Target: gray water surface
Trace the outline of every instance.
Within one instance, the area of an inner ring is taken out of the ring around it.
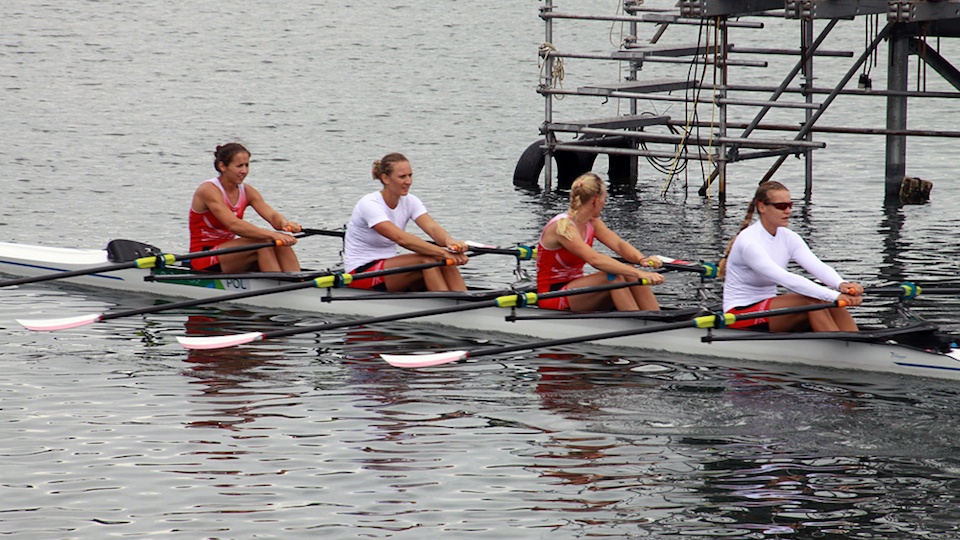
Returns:
[[[14,321],[149,306],[155,298],[96,292],[52,283],[0,290],[0,467],[0,533],[9,538],[770,538],[956,539],[960,392],[948,381],[667,355],[589,345],[540,350],[417,371],[391,369],[378,353],[507,344],[505,338],[400,323],[266,341],[221,351],[186,352],[173,339],[179,335],[273,330],[326,320],[320,315],[217,306],[170,311],[55,333],[28,333]],[[368,174],[371,161],[391,151],[403,151],[415,166],[415,191],[454,236],[500,245],[533,244],[543,223],[566,206],[564,195],[516,191],[510,183],[515,163],[544,121],[536,50],[544,38],[537,2],[235,2],[231,3],[7,0],[0,5],[0,193],[0,240],[102,249],[111,238],[141,239],[176,254],[187,248],[186,209],[196,184],[214,175],[211,151],[222,142],[239,139],[254,152],[250,182],[288,216],[309,227],[340,227],[357,198],[377,187]],[[813,199],[794,208],[793,225],[820,255],[845,275],[871,285],[908,280],[955,284],[958,187],[950,141],[911,140],[907,172],[936,184],[930,204],[889,209],[882,204],[883,138],[832,136],[815,158],[817,177]],[[646,252],[716,262],[768,162],[731,167],[728,206],[696,196],[700,172],[690,169],[661,194],[666,177],[642,163],[639,192],[612,195],[604,216],[611,226]],[[562,22],[557,36],[590,51],[608,50],[620,37],[619,26]],[[512,259],[484,255],[464,269],[472,285],[503,285],[514,280]],[[832,125],[883,125],[881,102],[853,99],[830,113]],[[320,269],[339,262],[339,242],[315,236],[297,245],[303,264]],[[911,102],[910,127],[937,129],[956,115],[956,104]],[[764,19],[767,33],[737,34],[734,42],[796,47],[794,24]],[[914,311],[953,330],[960,325],[954,298],[921,297]],[[666,303],[695,304],[696,278],[672,273],[657,293]],[[617,104],[567,98],[557,105],[560,114],[588,117],[613,116]],[[570,60],[567,79],[616,80],[610,65]],[[858,50],[863,40],[863,21],[847,22],[830,48]],[[871,299],[856,314],[867,323],[892,321],[889,299]],[[790,159],[776,176],[802,198],[803,162]],[[776,84],[787,62],[742,74],[757,84]],[[570,1],[569,10],[616,13],[618,1]],[[817,73],[828,86],[841,75],[845,64],[824,62]],[[686,67],[650,65],[643,75],[677,77]],[[682,107],[651,101],[643,109],[682,117]],[[883,60],[873,71],[875,85],[885,80]]]

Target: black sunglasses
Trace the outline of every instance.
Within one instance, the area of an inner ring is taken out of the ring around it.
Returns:
[[[773,202],[762,202],[766,205],[775,207],[778,210],[783,211],[788,209],[792,209],[794,204],[792,201],[788,202]]]

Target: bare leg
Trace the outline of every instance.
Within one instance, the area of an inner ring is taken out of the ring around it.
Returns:
[[[384,276],[388,291],[399,292],[414,290],[437,290],[442,291],[447,290],[445,280],[437,267],[419,271],[406,272]],[[415,254],[404,254],[385,260],[384,269],[389,269],[434,262],[436,259]]]
[[[281,271],[281,265],[277,258],[277,254],[274,247],[268,247],[256,251],[257,257],[257,262],[258,270],[262,272],[277,272]]]
[[[244,272],[256,267],[258,260],[258,251],[247,251],[223,255],[219,257],[220,261],[221,271],[227,273]],[[227,248],[254,244],[259,242],[254,240],[243,238],[237,238],[219,245],[218,248]]]
[[[274,252],[275,258],[278,262],[281,271],[286,272],[299,272],[301,269],[298,259],[295,252],[291,246],[278,246],[280,247],[271,248]]]
[[[572,311],[578,312],[610,310],[615,308],[620,311],[636,311],[640,308],[629,289],[616,289],[611,291],[606,291],[568,296],[568,300]],[[598,272],[577,279],[571,282],[567,289],[597,286],[611,283],[607,278],[607,273]],[[618,276],[614,281],[624,282],[624,277]]]
[[[779,332],[800,331],[809,329],[815,332],[858,331],[857,326],[852,317],[846,309],[837,307],[808,312],[772,317],[769,324],[771,332]],[[824,302],[794,293],[787,293],[773,299],[770,304],[770,309],[805,306],[820,304]]]
[[[467,288],[461,273],[456,266],[447,266],[441,267],[439,269],[445,282],[446,290],[457,291],[466,291]]]
[[[632,294],[635,301],[640,310],[655,311],[660,311],[660,306],[650,286],[636,286],[628,289]]]

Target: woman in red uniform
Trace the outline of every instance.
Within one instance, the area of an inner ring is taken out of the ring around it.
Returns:
[[[647,257],[607,227],[600,218],[607,196],[604,183],[596,174],[589,172],[577,178],[571,186],[569,210],[552,218],[542,231],[537,249],[537,280],[539,293],[600,285],[610,282],[637,281],[643,278],[652,284],[660,284],[665,280],[661,274],[642,270],[595,251],[592,246],[595,238],[626,260],[639,265],[657,268],[663,264],[655,257]],[[541,308],[579,311],[607,310],[614,308],[620,311],[659,310],[659,305],[649,286],[639,286],[568,296],[538,301]],[[600,271],[584,276],[583,265],[587,264]]]
[[[195,270],[231,272],[254,270],[269,272],[281,271],[288,272],[300,270],[299,262],[292,248],[298,239],[290,234],[302,231],[300,225],[287,219],[269,205],[255,188],[243,183],[249,171],[250,152],[239,143],[229,143],[216,148],[214,165],[220,176],[204,181],[194,193],[189,215],[190,237],[190,251],[195,252],[262,243],[269,241],[280,242],[278,246],[243,252],[191,259],[191,265]],[[242,220],[246,206],[252,206],[256,212],[277,230],[270,230],[258,227]]]

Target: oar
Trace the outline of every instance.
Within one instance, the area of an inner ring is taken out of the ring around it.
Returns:
[[[355,274],[337,273],[318,277],[312,280],[285,285],[267,289],[246,291],[213,297],[152,306],[138,309],[111,313],[101,313],[42,320],[26,320],[18,319],[17,322],[28,329],[38,331],[53,331],[79,327],[98,322],[125,317],[222,302],[227,302],[240,299],[314,287],[319,288],[341,287],[358,280],[414,271],[455,264],[451,258],[445,260]],[[210,277],[217,277],[214,273]]]
[[[479,349],[471,351],[461,350],[429,354],[402,355],[380,354],[381,358],[396,367],[407,368],[414,368],[434,366],[455,362],[463,359],[500,354],[525,350],[558,346],[666,331],[692,327],[705,329],[726,326],[738,321],[813,311],[847,305],[843,300],[829,303],[778,309],[741,314],[726,313],[718,315],[705,315],[689,320],[596,334],[498,347]]]
[[[470,251],[477,253],[498,254],[515,256],[520,260],[529,260],[535,258],[537,250],[528,246],[523,245],[519,245],[509,248],[502,248],[495,246],[488,245],[472,241],[466,241]]]
[[[687,261],[670,258],[660,255],[656,255],[662,262],[664,268],[681,271],[694,272],[702,274],[706,278],[715,278],[718,274],[718,268],[716,264],[710,263],[694,263]]]
[[[324,229],[307,228],[303,228],[301,232],[307,235],[319,235],[343,238],[345,237],[345,230],[341,229],[330,230]]]
[[[197,252],[192,252],[180,255],[168,254],[162,254],[138,258],[134,260],[115,263],[71,271],[66,271],[36,276],[20,278],[0,282],[1,287],[41,282],[115,271],[125,269],[136,268],[145,269],[172,264],[178,261],[184,261],[200,257],[215,256],[281,246],[282,242],[276,241]],[[317,229],[311,229],[312,233],[305,231],[295,236],[299,238],[324,233]]]
[[[643,281],[604,284],[599,286],[577,288],[539,294],[531,292],[506,295],[489,300],[473,302],[454,306],[362,319],[335,322],[309,326],[299,327],[271,332],[257,332],[232,335],[201,337],[176,337],[179,343],[189,349],[216,349],[230,347],[265,339],[270,339],[306,333],[313,333],[340,328],[366,325],[474,310],[491,307],[520,307],[535,304],[538,300],[589,293],[647,284]]]
[[[912,299],[921,294],[938,294],[949,295],[960,294],[960,288],[954,287],[937,287],[935,286],[923,287],[911,282],[904,282],[898,285],[886,287],[870,287],[865,289],[865,293],[887,296],[897,296],[903,299]]]

